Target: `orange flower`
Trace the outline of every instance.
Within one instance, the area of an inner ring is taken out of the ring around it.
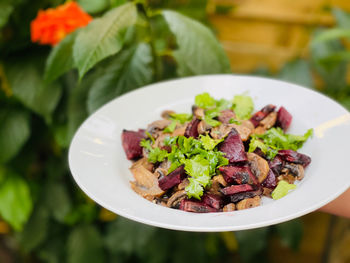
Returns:
[[[83,11],[80,7],[76,2],[69,2],[54,9],[52,8],[45,10],[39,10],[37,17],[31,22],[31,38],[32,42],[38,42],[41,44],[47,44],[54,45],[61,41],[65,36],[80,27],[86,26],[92,19],[92,17]]]

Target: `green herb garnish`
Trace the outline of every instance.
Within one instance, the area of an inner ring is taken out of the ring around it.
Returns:
[[[235,95],[233,101],[233,105],[232,107],[237,117],[242,120],[249,119],[254,109],[254,104],[252,99],[250,96],[242,95]]]

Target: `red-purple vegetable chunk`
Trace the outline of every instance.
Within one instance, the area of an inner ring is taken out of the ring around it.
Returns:
[[[195,118],[187,125],[184,135],[184,136],[188,138],[191,137],[197,138],[199,135],[198,130],[198,126],[200,122],[200,120]]]
[[[219,170],[223,176],[226,182],[230,184],[241,184],[254,183],[258,181],[253,179],[255,177],[252,173],[249,167],[245,166],[237,166],[227,165],[229,166],[225,166],[219,167]]]
[[[250,120],[256,128],[259,125],[260,121],[264,119],[267,115],[275,110],[276,106],[271,104],[267,105],[253,115]]]
[[[221,143],[219,147],[219,151],[225,153],[225,157],[229,160],[230,163],[242,162],[247,161],[247,156],[245,150],[244,145],[239,134],[235,128],[232,128],[231,132],[228,135],[225,140]]]
[[[271,189],[274,189],[277,185],[276,178],[275,174],[272,169],[270,169],[268,174],[266,178],[262,183],[261,185],[264,187]]]
[[[282,158],[277,155],[274,159],[269,162],[269,166],[272,171],[276,174],[278,175],[280,172],[283,166],[283,162]]]
[[[247,184],[243,184],[241,185],[234,185],[226,187],[222,189],[221,188],[221,192],[225,195],[233,195],[239,193],[251,191],[255,190],[254,189],[252,186],[252,185]]]
[[[182,165],[167,175],[158,180],[159,187],[164,191],[165,191],[177,185],[185,178],[186,174],[185,175],[184,165]]]
[[[213,208],[218,209],[222,208],[223,204],[223,201],[221,197],[217,195],[211,194],[206,194],[204,195],[203,195],[201,200],[202,200],[203,203]]]
[[[184,200],[181,201],[179,209],[189,212],[202,213],[214,212],[218,212],[219,210],[209,206],[201,202],[196,201],[192,201],[184,199]]]
[[[278,156],[279,156],[285,161],[294,163],[299,164],[301,164],[304,168],[308,166],[311,162],[311,158],[308,156],[304,154],[302,154],[292,150],[281,150],[278,152]]]
[[[142,157],[142,148],[140,145],[140,141],[146,137],[145,134],[144,130],[134,131],[127,130],[123,130],[121,138],[122,140],[122,145],[126,154],[126,156],[128,160],[136,159]]]
[[[277,120],[276,125],[280,127],[285,131],[288,129],[292,121],[292,116],[282,105],[278,111],[277,116]]]

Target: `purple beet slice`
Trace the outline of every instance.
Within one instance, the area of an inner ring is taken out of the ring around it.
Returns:
[[[185,131],[184,136],[188,138],[191,137],[197,138],[199,136],[198,129],[198,125],[200,122],[200,120],[195,118],[190,122],[189,122],[187,126]]]
[[[230,163],[242,162],[247,161],[247,156],[244,147],[244,145],[239,134],[235,128],[232,128],[232,129],[224,141],[220,144],[219,149],[221,152],[225,153],[225,157],[229,160]]]
[[[297,164],[301,164],[304,168],[308,166],[311,162],[311,158],[308,156],[304,154],[302,154],[292,150],[281,150],[278,152],[278,156],[280,156],[282,160],[289,162],[295,163]]]
[[[133,131],[127,130],[123,130],[121,138],[122,140],[122,145],[126,154],[127,159],[129,160],[136,159],[140,157],[142,157],[142,148],[140,145],[140,141],[146,137],[144,131],[145,130]]]
[[[209,206],[201,202],[196,201],[192,201],[184,199],[184,200],[181,201],[179,209],[189,212],[202,213],[214,212],[218,212],[219,210]]]
[[[276,174],[279,175],[280,172],[283,166],[283,162],[282,158],[277,155],[274,159],[269,162],[269,166],[272,171]]]
[[[277,116],[277,120],[276,125],[280,127],[285,131],[288,129],[292,121],[292,116],[282,105],[278,111]]]
[[[276,106],[271,104],[267,105],[253,115],[250,120],[256,128],[259,125],[260,121],[264,119],[267,115],[275,110]]]
[[[268,174],[266,178],[261,184],[262,186],[270,189],[274,189],[277,185],[276,178],[275,174],[272,169],[270,169]]]
[[[231,184],[235,183],[236,184],[242,184],[253,183],[253,184],[257,183],[257,179],[256,178],[254,179],[255,176],[252,173],[249,167],[243,166],[235,166],[227,165],[229,166],[225,166],[219,167],[219,170],[222,174],[224,178],[227,183]]]
[[[220,209],[223,205],[223,201],[221,197],[217,195],[211,194],[204,194],[201,199],[203,203],[211,207],[216,209]]]
[[[184,168],[184,165],[182,165],[167,175],[158,180],[159,187],[164,191],[165,191],[181,183],[182,179],[186,176]]]
[[[233,195],[229,196],[230,202],[235,203],[247,198],[251,198],[255,196],[259,195],[263,192],[261,190],[257,190],[255,191],[250,191],[238,193]]]
[[[244,184],[240,185],[234,185],[226,187],[222,189],[221,188],[221,192],[225,195],[233,195],[239,193],[251,191],[255,190],[254,189],[251,185],[247,184]]]

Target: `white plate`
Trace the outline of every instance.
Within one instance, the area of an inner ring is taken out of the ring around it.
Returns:
[[[317,209],[334,199],[350,186],[350,176],[348,167],[350,143],[350,114],[341,106],[332,100],[312,90],[288,83],[264,78],[228,75],[212,75],[187,78],[151,85],[126,94],[105,105],[86,120],[78,130],[71,144],[69,155],[69,164],[74,178],[82,190],[100,205],[122,216],[142,223],[165,228],[190,231],[229,231],[249,229],[275,224],[301,216]],[[263,199],[262,205],[256,208],[225,213],[196,214],[168,208],[151,203],[135,193],[128,185],[133,176],[128,169],[132,163],[127,160],[121,144],[121,133],[123,129],[136,130],[159,118],[162,110],[169,109],[179,112],[190,112],[195,95],[204,92],[208,92],[217,99],[222,98],[231,99],[236,94],[247,93],[253,97],[256,111],[267,104],[284,105],[293,116],[293,120],[289,133],[303,134],[308,128],[314,128],[315,132],[314,137],[307,142],[300,151],[312,157],[312,162],[306,170],[306,175],[295,190],[280,200]]]

